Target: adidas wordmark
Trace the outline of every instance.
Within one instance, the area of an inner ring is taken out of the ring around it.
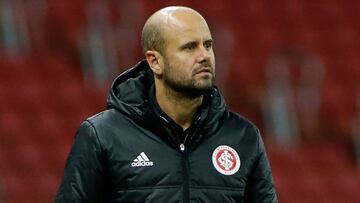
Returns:
[[[152,161],[149,160],[149,159],[144,152],[141,152],[140,155],[137,156],[137,158],[135,158],[131,164],[132,167],[150,166],[153,166],[154,165]]]

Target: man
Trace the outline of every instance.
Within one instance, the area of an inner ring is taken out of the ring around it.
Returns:
[[[55,202],[169,202],[204,202],[208,203],[245,202],[277,202],[272,176],[263,143],[257,128],[246,119],[227,110],[224,100],[214,85],[215,73],[215,59],[213,49],[213,41],[207,23],[201,15],[192,9],[185,7],[168,7],[160,10],[150,17],[143,28],[142,43],[146,59],[119,76],[112,85],[107,102],[108,109],[86,120],[79,129],[66,165],[64,178]]]

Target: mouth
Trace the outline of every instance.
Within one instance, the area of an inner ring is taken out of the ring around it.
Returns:
[[[209,67],[203,67],[201,68],[195,72],[195,74],[206,73],[212,74],[212,69]]]

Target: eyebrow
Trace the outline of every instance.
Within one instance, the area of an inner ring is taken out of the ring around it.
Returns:
[[[186,43],[179,48],[184,49],[185,49],[189,47],[195,47],[199,44],[198,43],[197,41],[191,41]],[[210,39],[204,41],[203,44],[213,43],[213,39],[210,38]]]
[[[213,39],[209,39],[204,42],[205,43],[213,43]]]
[[[189,47],[196,47],[198,43],[199,42],[193,41],[191,41],[186,43],[179,48],[184,49],[185,49]]]

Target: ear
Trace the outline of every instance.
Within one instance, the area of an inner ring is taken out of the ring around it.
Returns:
[[[146,59],[150,67],[154,74],[155,75],[159,76],[162,75],[163,71],[163,65],[162,56],[159,52],[152,50],[147,50],[145,54]]]

